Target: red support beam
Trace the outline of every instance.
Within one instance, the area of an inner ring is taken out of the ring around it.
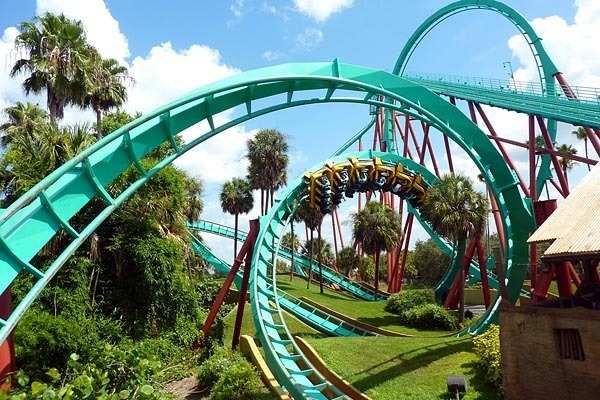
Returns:
[[[239,269],[244,258],[248,252],[252,252],[254,247],[255,241],[258,234],[258,220],[252,220],[250,223],[250,229],[246,239],[233,263],[231,269],[222,286],[202,328],[203,335],[202,339],[196,341],[193,347],[196,350],[201,347],[202,341],[208,334],[213,323],[221,307]],[[245,301],[245,294],[242,300]],[[249,264],[247,268],[249,271]]]
[[[5,341],[0,346],[0,390],[7,390],[11,389],[12,385],[7,378],[12,377],[13,373],[17,370],[16,365],[16,361],[14,347],[14,338],[12,332]],[[11,290],[9,286],[0,297],[0,318],[4,320],[8,319],[11,313],[12,307],[12,301]]]
[[[458,308],[459,302],[459,296],[460,284],[464,285],[465,281],[461,282],[461,273],[457,273],[456,276],[445,303],[444,306],[449,309],[454,309]],[[468,272],[469,267],[475,253],[477,242],[478,241],[473,239],[470,242],[466,250],[461,264],[461,268],[463,268],[464,273],[462,276],[466,277]]]
[[[502,223],[502,219],[498,205],[496,200],[494,196],[490,194],[489,198],[495,223],[498,236],[503,256],[506,252],[505,243],[505,239],[504,227]]]
[[[490,292],[488,279],[485,254],[483,245],[480,238],[479,238],[476,245],[477,247],[477,253],[481,279],[484,302],[486,309],[490,306],[491,302],[490,296]]]
[[[551,160],[554,167],[555,171],[554,171],[559,181],[562,193],[564,197],[568,196],[569,190],[568,183],[564,173],[563,174],[563,169],[558,160],[556,156],[551,156]],[[538,116],[536,116],[537,121],[543,136],[546,143],[546,147],[554,151],[554,145],[548,131],[546,126],[542,118]]]
[[[556,272],[556,263],[550,263],[550,265],[546,265],[542,270],[539,278],[535,287],[531,286],[531,295],[532,303],[537,303],[537,302],[546,300],[547,296],[548,290]]]
[[[508,165],[516,174],[518,178],[521,187],[526,196],[526,197],[530,197],[529,189],[522,178],[518,170],[515,166],[510,156],[500,141],[496,141],[497,146]],[[489,119],[483,110],[480,104],[476,103],[474,105],[482,118],[485,125],[493,138],[499,137]]]
[[[554,76],[560,85],[563,91],[567,97],[575,99],[577,98],[575,94],[568,83],[560,72],[557,72]],[[595,150],[600,157],[600,140],[598,136],[599,134],[598,130],[593,130],[589,128],[584,128],[587,136]]]
[[[558,288],[559,296],[562,297],[567,297],[573,294],[573,290],[571,277],[569,269],[570,263],[566,262],[562,262],[557,266],[556,271],[556,279]]]

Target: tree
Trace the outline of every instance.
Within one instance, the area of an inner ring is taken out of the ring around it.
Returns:
[[[344,274],[348,277],[350,277],[351,272],[355,270],[359,266],[360,260],[354,249],[351,247],[345,247],[339,251],[336,261],[337,266],[339,270],[344,271]]]
[[[249,164],[248,169],[248,179],[251,184],[253,189],[257,189],[261,191],[261,214],[266,214],[269,208],[273,203],[273,198],[275,190],[279,189],[287,183],[287,168],[289,161],[287,153],[289,147],[286,141],[286,137],[281,133],[276,130],[268,129],[258,131],[254,139],[249,139],[247,143]]]
[[[64,108],[66,104],[76,104],[83,96],[85,90],[86,74],[86,66],[96,52],[94,48],[88,44],[82,22],[68,19],[64,14],[58,14],[47,13],[42,16],[35,17],[32,22],[24,22],[19,25],[20,32],[15,39],[15,46],[18,51],[25,52],[24,58],[18,59],[10,71],[11,78],[21,73],[29,74],[22,85],[26,94],[46,91],[47,97],[47,102],[51,123],[55,123],[57,119],[62,119],[64,114]]]
[[[201,196],[203,189],[202,181],[198,178],[190,177],[184,177],[184,182],[186,202],[185,206],[183,210],[187,221],[191,223],[198,220],[203,210],[203,202]]]
[[[62,127],[49,123],[40,123],[31,135],[27,134],[12,137],[10,147],[2,156],[0,163],[0,185],[8,203],[16,199],[57,168],[95,142],[95,138],[91,133],[87,125],[77,125]]]
[[[423,280],[423,284],[428,287],[433,287],[441,280],[451,261],[451,257],[446,254],[431,238],[425,241],[418,240],[415,244],[414,250],[412,252],[412,261],[416,269]]]
[[[297,211],[298,219],[304,222],[308,229],[310,229],[310,242],[313,243],[314,234],[314,230],[320,227],[323,219],[323,215],[320,210],[311,206],[308,202],[303,202],[300,206]],[[309,273],[307,285],[307,289],[309,288],[312,277],[312,270],[313,250],[312,246],[308,248],[309,259],[311,267],[309,269]],[[322,291],[322,285],[320,282],[321,289]]]
[[[458,246],[455,268],[460,271],[460,299],[459,322],[462,323],[464,316],[464,286],[465,278],[462,263],[466,249],[466,242],[469,237],[480,237],[484,233],[489,207],[487,197],[473,188],[471,180],[465,176],[446,174],[439,179],[433,186],[428,189],[421,211],[422,218],[429,222],[437,233],[444,237],[449,239]]]
[[[364,281],[369,282],[373,282],[375,275],[375,264],[372,258],[368,257],[362,257],[359,261],[359,267],[358,265],[359,270],[358,272],[360,276]]]
[[[319,263],[330,264],[334,259],[332,248],[331,244],[321,237],[306,241],[302,250],[302,254],[307,255],[312,251],[312,254],[317,256]]]
[[[113,59],[102,59],[100,55],[96,53],[89,64],[90,71],[88,85],[89,87],[82,100],[80,105],[83,107],[91,107],[96,115],[96,128],[98,141],[102,138],[103,134],[102,127],[102,112],[121,106],[127,99],[127,90],[124,82],[133,80],[129,76],[127,68],[119,64],[117,60]]]
[[[584,142],[585,152],[585,156],[587,160],[589,158],[588,147],[588,138],[584,127],[578,127],[578,129],[571,132],[574,136],[575,135],[578,140],[583,140]],[[589,172],[591,169],[590,164],[588,162],[587,166]]]
[[[239,178],[234,178],[231,180],[226,182],[223,186],[220,196],[221,206],[224,212],[226,212],[235,216],[234,259],[237,255],[237,244],[238,218],[239,214],[245,214],[251,211],[253,207],[253,199],[251,187],[246,180]]]
[[[368,201],[362,210],[352,214],[353,226],[353,238],[361,243],[364,252],[375,257],[375,300],[377,300],[379,287],[379,259],[380,253],[384,250],[388,251],[394,247],[398,242],[400,238],[402,230],[402,224],[400,216],[393,210],[379,202],[373,201]]]
[[[15,106],[4,108],[4,114],[8,117],[8,121],[0,125],[0,131],[3,132],[0,143],[4,148],[11,144],[13,138],[21,136],[26,136],[33,137],[37,129],[39,129],[40,125],[46,123],[48,119],[48,114],[36,104],[28,102],[24,104],[18,101]]]
[[[565,177],[568,183],[568,176],[567,171],[571,170],[577,162],[569,158],[565,157],[559,157],[559,162],[562,168]],[[577,154],[577,150],[572,145],[562,144],[555,148],[559,152],[564,153],[568,155],[573,155]]]

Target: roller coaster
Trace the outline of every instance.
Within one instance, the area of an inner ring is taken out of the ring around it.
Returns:
[[[267,363],[276,378],[293,398],[336,399],[345,396],[312,366],[290,336],[282,312],[289,299],[277,290],[273,253],[281,252],[280,240],[300,203],[307,201],[327,214],[343,197],[360,196],[362,191],[377,191],[394,206],[394,195],[410,210],[398,251],[407,249],[413,220],[417,219],[439,244],[452,254],[453,250],[444,239],[437,236],[419,217],[419,205],[440,172],[430,139],[435,133],[444,141],[449,169],[453,173],[451,141],[469,157],[486,182],[502,250],[501,268],[506,274],[507,301],[514,304],[522,293],[523,281],[530,272],[533,298],[544,298],[549,280],[544,271],[537,271],[535,245],[529,246],[526,239],[550,211],[538,198],[546,185],[551,185],[564,197],[570,192],[559,158],[568,158],[594,165],[596,160],[560,153],[555,147],[558,121],[583,126],[597,157],[600,152],[600,108],[594,90],[569,86],[544,49],[542,43],[526,19],[515,10],[496,0],[460,0],[439,10],[418,27],[400,53],[392,73],[338,61],[286,64],[241,73],[194,90],[116,130],[57,169],[4,211],[0,217],[0,293],[6,293],[19,274],[30,274],[34,279],[29,291],[13,310],[0,318],[0,344],[6,341],[20,319],[65,262],[115,209],[164,167],[208,139],[232,127],[273,112],[312,104],[343,103],[367,105],[373,120],[341,146],[330,159],[320,162],[285,188],[268,214],[261,219],[249,270],[249,295],[254,321]],[[490,11],[506,17],[528,41],[541,80],[535,84],[405,73],[405,68],[416,47],[435,26],[454,15],[472,10]],[[529,144],[501,137],[494,128],[482,105],[497,107],[528,115]],[[70,238],[70,243],[48,268],[34,265],[31,260],[58,233]],[[68,222],[95,197],[102,199],[105,205],[80,232]],[[525,181],[504,147],[509,144],[529,149],[529,183]],[[140,178],[113,198],[105,188],[132,165],[140,172]],[[497,295],[479,320],[461,334],[479,333],[496,320],[501,297]],[[449,295],[459,283],[455,278],[464,261],[457,256],[436,290]],[[140,160],[163,143],[170,145],[172,152],[153,166],[145,169]],[[372,150],[348,152],[373,127],[375,140]],[[174,139],[183,131],[195,125],[208,127],[183,145]],[[488,276],[482,257],[468,267],[479,271],[482,281]],[[577,281],[567,262],[561,268],[569,273],[557,275],[558,279]],[[234,118],[225,122],[213,116],[232,109]],[[458,100],[467,101],[469,116],[456,106]],[[536,146],[536,131],[541,132],[545,145]],[[396,280],[402,261],[391,269]],[[482,247],[473,242],[470,257]],[[397,280],[389,287],[399,290]]]

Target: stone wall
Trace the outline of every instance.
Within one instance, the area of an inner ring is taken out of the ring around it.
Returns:
[[[564,309],[554,308],[519,307],[500,310],[500,329],[502,361],[503,385],[506,399],[548,400],[553,399],[567,400],[572,399],[600,399],[600,311],[580,307]],[[581,338],[580,345],[577,337]]]

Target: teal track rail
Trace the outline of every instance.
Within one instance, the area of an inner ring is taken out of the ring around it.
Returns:
[[[517,300],[525,275],[528,256],[526,240],[533,227],[531,208],[522,198],[516,178],[486,135],[459,110],[424,87],[384,71],[335,62],[286,64],[240,73],[195,90],[135,120],[100,140],[52,173],[15,202],[0,217],[0,292],[4,292],[20,273],[34,276],[32,286],[25,288],[27,293],[6,319],[0,320],[0,342],[4,342],[21,317],[60,268],[76,250],[108,216],[154,175],[192,148],[223,131],[257,117],[288,108],[320,103],[347,103],[389,108],[424,122],[443,133],[465,151],[486,179],[498,204],[508,243],[506,257],[508,300],[513,303]],[[287,197],[262,220],[251,272],[250,287],[251,303],[256,327],[270,368],[280,383],[297,399],[312,397],[316,399],[342,398],[342,394],[315,370],[295,345],[285,326],[278,323],[281,317],[273,280],[268,244],[279,238],[281,225],[291,214],[291,200]],[[35,266],[32,261],[39,250],[57,234],[65,235],[71,240],[64,251],[47,267]],[[69,222],[95,197],[103,199],[104,205],[79,232]],[[138,170],[139,178],[119,193],[113,193],[109,185],[130,167]],[[171,145],[171,153],[152,167],[144,168],[140,160],[163,143]],[[495,319],[499,298],[470,331],[479,332]],[[195,125],[194,136],[186,145],[179,145],[174,137]],[[283,192],[302,200],[302,189],[297,186]],[[213,116],[232,109],[233,119],[226,121]],[[381,158],[398,157],[391,154],[382,154]]]
[[[547,93],[541,85],[532,83],[496,80],[481,78],[471,78],[455,76],[418,73],[404,74],[404,77],[429,89],[435,93],[462,99],[531,115],[535,115],[575,125],[596,128],[600,128],[600,102],[596,88],[576,88],[572,89],[581,94],[582,98],[570,99],[560,92]]]
[[[378,334],[363,328],[361,328],[336,317],[299,299],[284,291],[277,289],[278,299],[280,305],[283,309],[308,325],[321,332],[331,336],[355,337],[356,336],[379,336]],[[230,272],[231,266],[226,262],[218,257],[201,241],[190,232],[193,249],[218,271],[226,275]],[[239,271],[234,278],[235,285],[240,289],[242,280],[242,271]]]
[[[329,285],[335,284],[348,293],[360,299],[371,301],[375,300],[375,291],[349,279],[328,266],[322,265],[323,279]],[[226,226],[208,221],[201,220],[193,223],[187,223],[188,229],[193,229],[202,232],[206,232],[233,239],[236,230]],[[319,264],[312,262],[302,254],[294,253],[295,270],[306,279],[308,276],[306,272],[311,267],[314,275],[319,273]],[[278,255],[288,260],[292,260],[291,249],[281,246],[277,250]],[[244,240],[248,233],[238,230],[238,240]],[[380,291],[378,297],[381,300],[385,300],[389,297]]]
[[[205,232],[228,238],[233,240],[236,231],[233,228],[220,224],[204,220],[199,220],[192,223],[186,222],[187,228],[193,230],[201,232]],[[279,254],[285,258],[291,260],[291,254],[290,249],[282,246],[279,250]],[[305,270],[296,263],[294,266],[295,272],[304,277],[307,277]],[[247,236],[247,232],[238,229],[237,236],[237,241],[244,241]],[[304,259],[304,256],[297,253],[296,252],[294,261],[298,261],[300,258]],[[307,260],[303,261],[308,264]]]

